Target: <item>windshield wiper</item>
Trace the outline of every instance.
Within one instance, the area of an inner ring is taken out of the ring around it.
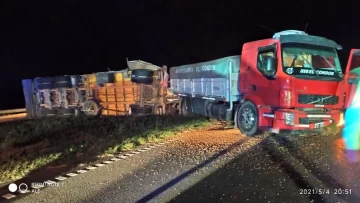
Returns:
[[[330,66],[331,68],[337,72],[340,77],[342,77],[343,76],[342,71],[337,70],[327,58],[323,56],[321,56]]]
[[[305,62],[306,60],[306,62],[313,71],[314,69],[315,74],[318,76],[319,76],[317,71],[316,70],[306,58],[302,57],[302,55],[298,52],[297,51],[298,56],[300,56]]]
[[[330,61],[327,60],[329,59],[325,58],[327,57],[321,56],[328,64],[332,69],[336,70],[334,66],[332,65]]]
[[[297,59],[298,55],[295,55],[293,60],[290,66],[292,68],[293,68],[295,60]]]

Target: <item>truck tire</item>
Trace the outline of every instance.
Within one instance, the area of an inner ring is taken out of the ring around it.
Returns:
[[[79,90],[79,95],[78,93],[79,97],[79,101],[80,103],[84,103],[86,100],[86,90]]]
[[[72,75],[70,76],[71,78],[71,83],[72,87],[79,87],[79,86],[81,82],[81,76],[79,75]]]
[[[84,111],[85,115],[92,116],[99,116],[101,113],[101,105],[95,100],[89,100],[85,101],[83,105],[83,109],[82,110]]]
[[[153,71],[144,69],[136,69],[131,71],[131,80],[133,83],[142,84],[152,84],[153,82]]]
[[[71,76],[59,76],[55,78],[55,88],[71,88],[72,86],[71,80]]]
[[[80,103],[84,103],[86,101],[86,97],[83,95],[79,95],[79,101]]]
[[[258,112],[256,106],[250,101],[245,101],[238,109],[236,113],[237,113],[237,125],[242,133],[247,135],[248,136],[253,136],[257,134],[258,132],[258,122],[259,124],[258,116]]]
[[[180,107],[179,111],[181,115],[185,116],[189,116],[192,115],[191,111],[190,107],[191,109],[191,100],[187,97],[181,97],[180,100],[180,104],[179,108]]]
[[[75,113],[75,109],[71,108],[65,109],[67,108],[59,108],[58,110],[58,114],[65,115],[74,115]]]
[[[38,77],[34,79],[36,88],[39,90],[50,89],[52,89],[54,86],[53,81],[54,83],[54,79],[49,77]]]
[[[149,115],[153,113],[153,107],[148,105],[144,105],[142,108],[140,105],[136,104],[133,104],[129,105],[129,106],[131,110],[131,115],[137,115],[141,116],[142,115]]]
[[[101,73],[96,73],[95,75],[96,79],[96,83],[99,85],[102,85],[108,83],[114,83],[115,81],[115,76],[114,72],[99,72]]]

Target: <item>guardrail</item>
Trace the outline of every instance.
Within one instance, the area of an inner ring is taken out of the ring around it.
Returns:
[[[4,110],[0,110],[0,116],[8,115],[11,114],[26,113],[26,108],[22,108],[20,109],[16,109]]]
[[[24,108],[20,109],[16,109],[4,110],[0,110],[0,123],[13,121],[18,120],[26,119],[27,116],[26,109]]]

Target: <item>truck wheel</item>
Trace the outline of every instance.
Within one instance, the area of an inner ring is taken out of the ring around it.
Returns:
[[[83,106],[83,110],[85,114],[85,115],[92,116],[99,116],[101,113],[101,107],[99,103],[97,101],[93,100],[88,100],[86,101],[85,101]]]
[[[253,136],[257,134],[258,132],[258,114],[256,106],[250,101],[245,101],[239,108],[237,112],[237,125],[242,133],[247,135],[248,136]]]
[[[84,103],[86,100],[86,91],[84,90],[79,90],[78,94],[79,96],[79,101],[80,103]]]
[[[71,76],[59,76],[55,78],[55,88],[71,88],[72,86],[71,80]]]
[[[81,82],[81,76],[79,75],[72,75],[70,76],[71,78],[71,83],[72,87],[79,87],[79,86]]]
[[[181,115],[188,116],[192,115],[190,107],[191,107],[191,102],[189,98],[185,97],[181,97],[180,102],[180,110],[179,110]]]
[[[58,109],[58,114],[65,115],[74,115],[75,113],[75,109],[71,108],[65,109],[67,108],[62,108]]]
[[[136,104],[133,104],[129,105],[129,106],[131,110],[131,115],[147,115],[152,114],[153,110],[153,107],[148,105],[144,105],[142,108],[140,105]]]
[[[38,77],[34,79],[35,81],[35,85],[38,90],[51,89],[54,87],[53,82],[54,82],[53,78],[47,77]]]
[[[136,69],[131,71],[131,81],[135,83],[142,84],[152,84],[153,82],[153,71],[144,69]]]

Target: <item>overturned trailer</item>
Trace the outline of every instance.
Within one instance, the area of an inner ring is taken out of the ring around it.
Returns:
[[[97,116],[101,115],[108,116],[135,114],[138,112],[141,114],[165,114],[169,112],[168,106],[175,102],[167,95],[166,89],[161,86],[161,83],[158,72],[162,69],[160,67],[140,60],[127,61],[127,69],[119,71],[100,72],[91,74],[77,75],[68,75],[53,77],[38,77],[34,79],[26,79],[22,81],[25,99],[27,114],[28,118],[57,115],[76,115],[83,114],[91,116]],[[142,85],[131,79],[134,72],[142,74],[146,73],[147,82]],[[145,111],[139,107],[145,105]]]

